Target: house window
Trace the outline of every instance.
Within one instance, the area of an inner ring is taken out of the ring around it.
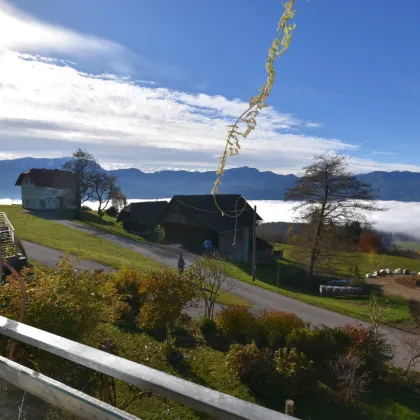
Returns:
[[[27,199],[26,202],[27,205],[29,205],[29,199]]]

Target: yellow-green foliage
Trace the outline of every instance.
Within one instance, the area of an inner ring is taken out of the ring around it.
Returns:
[[[275,368],[277,372],[281,375],[286,378],[291,378],[296,376],[300,370],[304,370],[304,371],[312,369],[312,362],[307,360],[305,354],[297,351],[296,348],[286,348],[286,347],[276,351],[274,359],[275,363]]]
[[[102,320],[108,321],[111,316],[110,305],[111,301],[109,296],[105,292],[106,275],[100,272],[77,272],[67,259],[61,259],[57,270],[50,270],[39,266],[24,270],[22,276],[26,285],[27,297],[24,322],[35,327],[75,340],[79,339],[83,334]],[[2,307],[2,315],[13,319],[17,319],[20,304],[21,294],[19,283],[13,276],[9,276],[5,284],[0,287],[0,299]]]
[[[254,315],[248,311],[247,307],[235,306],[231,306],[233,307],[225,308],[216,314],[216,324],[219,331],[231,338],[241,342],[245,342],[249,340],[249,338],[254,336],[256,329],[256,323]]]
[[[285,345],[287,336],[295,329],[303,328],[305,324],[303,320],[293,313],[289,313],[281,311],[264,311],[257,319],[257,323],[261,331],[272,349],[276,349]]]
[[[180,275],[173,271],[163,267],[163,269],[154,271],[145,275],[140,291],[145,294],[145,300],[138,317],[138,324],[145,328],[160,328],[177,319],[183,308],[197,296],[196,280],[187,273]]]
[[[274,40],[269,50],[265,66],[267,73],[267,77],[264,85],[257,96],[251,97],[248,109],[244,111],[230,127],[226,141],[225,149],[220,159],[220,163],[217,172],[217,177],[212,191],[213,195],[217,193],[226,164],[228,156],[233,156],[238,154],[240,149],[240,137],[245,138],[256,128],[257,123],[256,119],[261,109],[267,106],[265,101],[269,95],[274,84],[276,71],[274,69],[274,65],[276,58],[284,54],[290,45],[295,24],[288,23],[293,19],[296,11],[292,9],[296,0],[289,0],[284,5],[284,11],[277,26],[278,35]]]

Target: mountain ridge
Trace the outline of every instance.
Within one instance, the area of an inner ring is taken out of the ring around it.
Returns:
[[[210,193],[216,176],[216,171],[208,171],[204,172],[180,170],[175,171],[166,170],[148,173],[136,168],[108,170],[107,172],[118,177],[120,186],[128,198],[151,198],[167,198],[177,194],[203,194]],[[298,178],[295,174],[280,175],[270,171],[262,171],[245,166],[226,170],[220,188],[220,193],[239,193],[252,200],[282,200],[287,189],[293,186]],[[410,201],[420,202],[420,173],[405,171],[374,171],[369,173],[356,175],[360,180],[371,184],[374,189],[379,191],[379,199],[383,200]],[[0,198],[20,199],[20,189],[14,186],[16,179],[20,173],[32,168],[59,169],[70,158],[35,158],[29,157],[16,159],[0,161]]]

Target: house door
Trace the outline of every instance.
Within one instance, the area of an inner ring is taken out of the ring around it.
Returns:
[[[60,209],[64,209],[64,197],[59,197],[59,207]]]
[[[46,207],[46,205],[45,200],[41,199],[40,202],[41,209],[45,209]]]

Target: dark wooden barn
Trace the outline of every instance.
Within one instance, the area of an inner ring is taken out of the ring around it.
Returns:
[[[249,262],[252,251],[252,230],[254,210],[241,195],[221,194],[215,197],[222,212],[217,208],[213,195],[180,195],[174,196],[159,218],[158,223],[164,227],[166,242],[180,244],[192,252],[201,252],[204,240],[211,240],[213,244],[213,249],[217,249],[220,254],[235,261]],[[260,239],[257,243],[257,250],[264,251],[261,255],[267,254],[269,247],[272,251],[271,245]],[[256,218],[257,222],[263,220],[257,213]]]
[[[122,221],[123,227],[126,231],[141,235],[146,235],[151,234],[157,225],[159,217],[164,211],[169,203],[166,201],[151,201],[145,202],[131,203],[123,209],[121,211],[118,216],[117,221]]]

